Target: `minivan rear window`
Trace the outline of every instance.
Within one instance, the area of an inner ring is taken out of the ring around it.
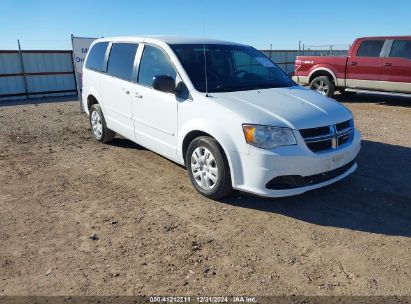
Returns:
[[[112,76],[131,81],[132,79],[132,75],[135,57],[138,44],[124,43],[114,43],[111,48],[108,62],[107,73]]]
[[[105,68],[104,60],[106,51],[108,44],[108,42],[100,42],[95,44],[94,44],[89,52],[85,65],[87,68],[95,70],[104,72],[106,67]]]
[[[379,57],[385,41],[383,40],[366,40],[361,43],[361,44],[358,50],[357,55],[359,57]]]

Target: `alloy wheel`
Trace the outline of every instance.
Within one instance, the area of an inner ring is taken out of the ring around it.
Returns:
[[[90,118],[92,129],[94,135],[97,139],[101,139],[103,131],[103,127],[100,115],[98,112],[99,111],[93,111],[91,114]]]
[[[218,167],[214,156],[208,148],[202,147],[197,147],[193,152],[191,156],[191,171],[194,178],[199,187],[205,190],[209,190],[213,189],[216,185],[218,178]]]
[[[328,85],[322,80],[320,80],[314,83],[313,84],[314,87],[316,92],[326,96],[328,95],[329,89]]]

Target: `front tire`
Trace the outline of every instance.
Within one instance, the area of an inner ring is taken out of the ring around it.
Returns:
[[[186,164],[189,177],[192,184],[199,193],[211,199],[220,199],[227,196],[232,193],[233,189],[231,183],[230,169],[223,150],[216,140],[214,138],[206,136],[202,136],[193,140],[189,145],[186,156]]]
[[[335,91],[335,87],[334,83],[329,77],[325,76],[320,76],[313,79],[310,84],[310,89],[315,91],[320,94],[329,97],[333,97]]]
[[[105,143],[109,142],[113,140],[115,136],[115,132],[107,128],[107,126],[104,118],[103,113],[99,104],[95,104],[90,107],[90,116],[89,114],[90,125],[93,136],[97,141]]]

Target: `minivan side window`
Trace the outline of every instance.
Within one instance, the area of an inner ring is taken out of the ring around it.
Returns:
[[[89,52],[85,65],[87,68],[99,71],[104,72],[106,68],[104,62],[106,50],[109,43],[107,42],[101,42],[94,44],[90,51]]]
[[[135,57],[137,48],[138,48],[138,44],[124,43],[113,43],[111,48],[109,57],[108,62],[107,72],[109,75],[130,81],[132,80],[132,75]]]
[[[389,57],[395,57],[406,58],[411,60],[411,40],[394,40]]]
[[[357,52],[357,56],[360,57],[379,57],[385,41],[383,40],[366,40],[361,43],[361,44]]]
[[[153,87],[153,77],[163,75],[169,76],[176,79],[176,72],[167,55],[160,49],[154,46],[150,45],[145,45],[140,65],[138,80],[138,83],[149,87]]]

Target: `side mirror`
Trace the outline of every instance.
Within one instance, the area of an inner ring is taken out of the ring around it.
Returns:
[[[180,81],[176,86],[175,91],[176,95],[180,97],[187,97],[189,95],[188,90],[188,89],[184,83],[185,82]]]
[[[171,93],[175,93],[176,89],[175,79],[172,78],[172,77],[164,75],[160,75],[158,76],[154,76],[153,79],[153,88],[160,91]]]

